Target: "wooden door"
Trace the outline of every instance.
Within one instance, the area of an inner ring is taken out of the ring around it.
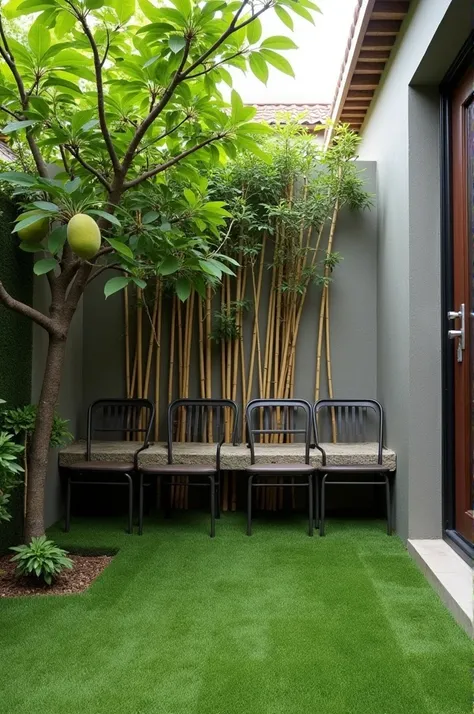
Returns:
[[[473,332],[474,288],[473,262],[474,196],[474,70],[470,69],[453,90],[451,107],[452,115],[452,161],[453,255],[453,304],[450,309],[450,325],[454,354],[453,366],[454,398],[454,440],[455,530],[467,540],[472,543],[474,525],[472,505],[474,428],[473,418],[474,378],[473,353],[474,336]]]

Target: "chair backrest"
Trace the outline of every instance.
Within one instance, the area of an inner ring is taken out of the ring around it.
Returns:
[[[94,437],[99,436],[105,440],[124,440],[129,436],[131,441],[139,442],[142,450],[148,446],[150,434],[155,414],[154,404],[146,399],[105,399],[95,401],[89,406],[87,418],[87,444],[86,459],[91,460],[91,444]]]
[[[347,443],[357,443],[376,442],[378,446],[378,463],[382,465],[383,435],[383,409],[379,402],[373,399],[359,400],[321,399],[313,407],[316,447],[323,453],[323,465],[326,465],[326,454],[320,443],[333,441],[333,427],[335,427],[338,442]]]
[[[305,445],[305,463],[309,464],[310,445],[312,433],[312,412],[310,403],[301,399],[253,399],[246,406],[246,416],[248,440],[251,452],[251,463],[255,464],[255,448],[256,436],[260,444],[262,438],[267,442],[267,436],[278,435],[287,443],[293,440],[293,435],[299,435],[299,441]]]
[[[168,461],[172,464],[172,453],[173,441],[179,441],[223,444],[225,439],[226,425],[230,426],[232,443],[236,446],[238,436],[239,410],[237,404],[231,399],[181,398],[169,403],[167,420],[168,430]]]

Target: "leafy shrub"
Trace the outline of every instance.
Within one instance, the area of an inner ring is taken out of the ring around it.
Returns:
[[[11,558],[12,562],[17,562],[16,571],[19,576],[32,576],[44,581],[47,585],[51,585],[53,581],[61,572],[65,568],[72,569],[73,563],[71,559],[67,557],[67,551],[60,548],[52,541],[45,536],[40,537],[33,537],[30,543],[9,548],[10,550],[15,551],[16,555]]]
[[[10,499],[9,492],[17,485],[21,482],[18,477],[24,470],[19,462],[20,456],[24,452],[24,447],[14,442],[13,435],[6,432],[0,431],[0,522],[11,520],[11,516],[7,509]]]
[[[16,435],[21,435],[28,443],[34,431],[37,413],[37,405],[30,404],[23,407],[12,409],[5,409],[0,414],[0,421],[4,429],[8,430]],[[69,422],[55,414],[54,417],[50,440],[50,446],[54,448],[62,446],[69,442],[73,438],[67,427]]]

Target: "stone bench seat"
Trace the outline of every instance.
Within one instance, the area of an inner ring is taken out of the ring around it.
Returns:
[[[373,464],[377,462],[377,443],[335,443],[321,444],[327,454],[327,462],[331,465],[342,465]],[[255,446],[256,463],[271,464],[303,462],[304,457],[304,447],[300,444],[263,444]],[[178,464],[197,464],[214,465],[216,445],[212,444],[190,443],[175,443],[173,447],[173,461]],[[92,445],[91,459],[98,461],[109,461],[113,462],[130,461],[138,447],[136,442],[95,441]],[[223,444],[221,451],[221,470],[242,470],[250,464],[250,451],[244,443],[239,445]],[[165,443],[154,443],[139,454],[139,465],[149,465],[154,464],[163,465],[167,464],[167,451]],[[76,462],[85,460],[86,446],[85,441],[79,441],[61,449],[59,453],[59,467],[66,467]],[[383,451],[383,464],[392,471],[396,471],[396,453],[386,447]],[[318,467],[321,463],[321,452],[317,449],[310,449],[310,463]]]

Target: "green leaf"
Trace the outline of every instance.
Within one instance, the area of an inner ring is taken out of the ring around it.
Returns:
[[[243,133],[248,134],[256,134],[267,135],[273,132],[272,131],[271,127],[267,124],[263,122],[248,122],[239,126],[237,131],[239,135]]]
[[[265,59],[265,60],[271,64],[280,71],[290,76],[295,77],[294,72],[289,62],[283,57],[276,52],[270,49],[262,49],[261,54]]]
[[[138,287],[142,289],[145,289],[147,286],[147,284],[145,280],[133,276],[132,278],[131,276],[131,282],[132,282]]]
[[[214,261],[199,260],[199,265],[204,272],[216,278],[221,279],[222,275],[222,272],[218,266]]]
[[[289,13],[285,9],[279,5],[276,5],[274,8],[276,13],[278,17],[290,30],[294,30],[294,25],[293,20]]]
[[[51,45],[51,36],[49,31],[41,20],[41,14],[33,23],[28,33],[28,42],[31,49],[38,59],[41,59]]]
[[[48,258],[37,261],[34,265],[33,270],[35,274],[39,276],[47,273],[54,269],[57,265],[56,259],[52,258]]]
[[[143,66],[143,70],[144,69],[152,65],[156,62],[161,59],[160,55],[155,55],[157,56],[152,57],[145,62]]]
[[[191,292],[191,283],[187,278],[181,277],[176,281],[176,293],[179,299],[183,302],[187,300]]]
[[[72,194],[73,193],[80,187],[81,183],[81,178],[77,177],[72,180],[68,181],[64,184],[64,189],[68,194]]]
[[[231,110],[232,108],[231,117],[233,122],[245,121],[245,110],[251,107],[244,107],[242,100],[240,96],[236,90],[232,90],[231,95]]]
[[[180,268],[180,264],[178,260],[174,256],[170,256],[164,260],[161,264],[159,268],[159,273],[162,275],[169,275],[175,273]]]
[[[111,0],[110,4],[114,9],[121,24],[125,23],[131,18],[135,11],[135,0]]]
[[[75,94],[82,94],[82,91],[78,85],[73,83],[68,80],[54,76],[51,76],[44,82],[43,87],[59,87],[67,89],[71,92]]]
[[[34,212],[18,222],[12,232],[13,233],[17,232],[23,229],[40,221],[45,219],[46,216],[44,212]]]
[[[192,9],[190,0],[171,0],[172,3],[185,19],[187,19],[191,16]]]
[[[5,181],[20,186],[30,186],[36,182],[36,178],[29,174],[18,172],[5,172],[0,174],[0,181]]]
[[[253,21],[248,24],[246,29],[247,31],[247,38],[249,43],[253,44],[259,41],[262,34],[262,27],[261,22],[257,17]]]
[[[33,205],[40,209],[44,211],[51,212],[57,212],[59,211],[59,207],[55,204],[51,202],[45,201],[35,201],[31,204]]]
[[[186,187],[183,191],[184,196],[188,204],[192,207],[193,207],[197,204],[197,199],[194,193],[191,189],[187,188]]]
[[[183,49],[186,45],[186,41],[184,37],[175,35],[170,37],[168,41],[168,45],[173,53],[177,53]]]
[[[285,0],[284,4],[289,7],[291,7],[291,10],[309,22],[314,25],[315,24],[314,19],[309,11],[299,3],[292,0]]]
[[[261,48],[266,48],[270,49],[281,50],[298,49],[297,45],[290,38],[283,36],[273,36],[264,40],[261,44]]]
[[[18,121],[9,122],[7,125],[3,127],[2,131],[5,135],[34,125],[39,122],[36,120],[20,120]]]
[[[130,278],[126,277],[115,277],[108,280],[104,287],[104,293],[106,299],[113,294],[125,288],[130,282]]]
[[[63,225],[56,228],[52,231],[48,237],[47,242],[48,249],[51,254],[55,255],[63,246],[66,240],[67,236],[67,225]]]
[[[133,259],[133,254],[130,248],[126,245],[120,241],[115,239],[110,238],[106,238],[107,242],[113,247],[115,251],[124,256],[128,258]]]
[[[266,62],[260,54],[255,52],[250,54],[249,59],[249,65],[251,70],[255,76],[259,80],[266,85],[268,80],[269,72],[268,67]]]
[[[76,22],[76,18],[69,12],[65,10],[61,10],[56,17],[56,23],[54,31],[56,36],[60,39],[66,35],[74,26]]]
[[[267,153],[261,148],[259,144],[247,136],[243,136],[239,135],[237,139],[238,145],[248,151],[254,154],[264,161],[265,163],[269,164],[273,161],[271,155]]]
[[[41,251],[44,251],[44,246],[38,243],[34,243],[27,241],[21,241],[19,245],[20,250],[21,250],[27,253],[33,253]]]
[[[156,23],[160,22],[162,18],[161,13],[161,8],[156,7],[148,0],[138,0],[139,6],[146,18],[148,18],[151,22]]]
[[[142,218],[142,224],[146,225],[152,223],[157,219],[159,218],[160,214],[155,211],[150,211],[146,213],[145,213]]]
[[[103,218],[114,225],[121,227],[121,224],[118,218],[114,215],[104,211],[96,209],[91,209],[87,211],[90,214],[97,215]]]

